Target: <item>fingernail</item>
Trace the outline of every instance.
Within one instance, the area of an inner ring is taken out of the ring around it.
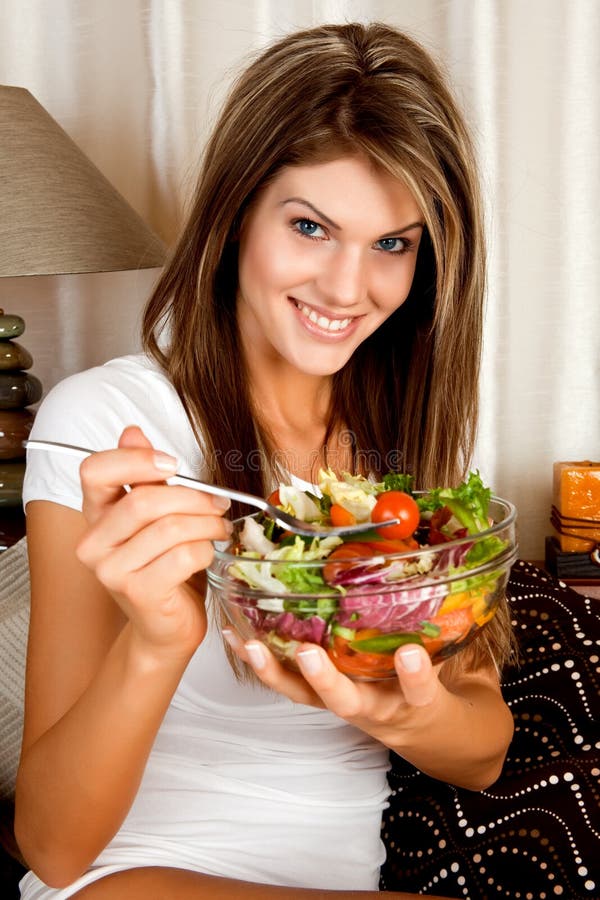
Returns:
[[[420,670],[423,662],[421,652],[419,649],[412,647],[406,647],[399,650],[399,656],[402,667],[407,673],[413,673]]]
[[[228,628],[223,628],[222,633],[224,638],[232,649],[235,650],[239,649],[241,642],[238,636],[235,632]]]
[[[231,502],[228,497],[217,496],[213,496],[212,501],[214,506],[218,509],[225,510],[229,509]]]
[[[315,649],[300,650],[296,655],[298,661],[302,672],[308,675],[316,675],[322,670],[322,661],[319,652]]]
[[[245,644],[245,648],[248,654],[251,663],[254,669],[259,670],[263,669],[266,664],[266,656],[263,648],[261,644],[257,642],[249,642]]]
[[[153,456],[154,467],[161,471],[175,472],[177,468],[177,459],[174,457],[165,453],[157,452]]]
[[[233,531],[234,527],[233,523],[229,520],[227,519],[223,519],[223,524],[227,534],[231,535]]]

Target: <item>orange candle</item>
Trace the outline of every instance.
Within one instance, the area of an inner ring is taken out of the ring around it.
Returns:
[[[600,462],[593,462],[586,460],[577,462],[554,462],[554,504],[561,518],[560,525],[562,531],[570,534],[558,533],[561,550],[565,552],[590,552],[600,540]],[[573,519],[593,520],[580,523],[569,521]]]

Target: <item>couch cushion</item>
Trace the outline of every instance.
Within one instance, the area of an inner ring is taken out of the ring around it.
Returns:
[[[515,734],[500,779],[485,792],[472,792],[443,784],[424,775],[395,755],[392,760],[390,805],[384,817],[383,834],[389,855],[382,871],[382,889],[433,893],[476,900],[483,898],[600,898],[600,677],[600,601],[582,596],[532,565],[521,561],[513,567],[507,591],[522,653],[522,664],[506,671],[502,690],[515,718]]]
[[[29,618],[29,576],[26,539],[24,538],[0,554],[0,798],[13,798],[23,727],[23,703],[26,649]]]

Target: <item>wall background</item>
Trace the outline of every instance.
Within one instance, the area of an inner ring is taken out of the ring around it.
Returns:
[[[496,492],[513,500],[519,508],[521,555],[541,559],[550,510],[552,461],[600,457],[600,262],[599,239],[600,177],[598,151],[600,128],[600,4],[595,0],[325,0],[126,0],[2,0],[0,7],[0,83],[27,87],[149,224],[169,243],[177,231],[203,142],[233,73],[266,42],[291,29],[327,21],[381,19],[409,31],[443,61],[478,136],[487,203],[490,258],[480,437],[476,462]],[[158,271],[74,276],[0,279],[0,307],[24,316],[28,327],[21,342],[34,354],[34,369],[47,389],[67,374],[138,348],[138,318]]]

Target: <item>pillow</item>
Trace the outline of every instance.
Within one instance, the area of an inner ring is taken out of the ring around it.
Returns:
[[[0,554],[0,799],[13,798],[22,736],[26,650],[29,620],[29,574],[26,537],[22,539]]]
[[[520,561],[513,567],[507,591],[522,654],[521,665],[505,671],[502,690],[515,719],[515,734],[499,780],[485,791],[475,792],[453,787],[426,776],[396,755],[392,755],[390,804],[384,816],[383,835],[388,857],[382,871],[381,890],[403,890],[477,900],[484,898],[558,898],[577,900],[600,898],[600,731],[598,717],[600,702],[600,602],[577,593],[533,565]]]

